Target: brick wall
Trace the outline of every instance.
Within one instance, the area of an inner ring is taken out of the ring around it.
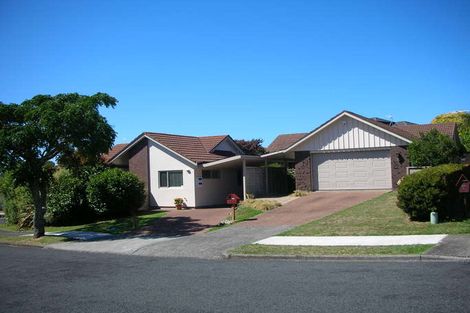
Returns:
[[[148,195],[149,187],[149,155],[148,150],[147,139],[145,139],[130,149],[129,154],[129,171],[136,175],[142,182],[144,182],[146,194],[147,194],[146,200],[144,204],[144,208],[148,208],[149,204],[149,199]]]
[[[393,189],[396,189],[398,185],[397,184],[400,178],[404,177],[406,174],[406,168],[411,165],[409,162],[407,148],[401,146],[391,147],[390,154],[391,161],[392,181],[392,185]]]
[[[295,176],[296,190],[312,191],[312,183],[311,162],[310,151],[299,151],[295,153]]]

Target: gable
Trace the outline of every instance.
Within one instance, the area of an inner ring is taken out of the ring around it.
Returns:
[[[395,136],[347,115],[342,115],[332,123],[321,129],[296,147],[295,150],[300,151],[302,150],[319,151],[355,149],[380,148],[407,145],[407,142]]]
[[[215,153],[220,152],[227,152],[230,154],[236,155],[243,154],[241,150],[232,139],[228,136],[227,137],[214,147],[213,150]]]

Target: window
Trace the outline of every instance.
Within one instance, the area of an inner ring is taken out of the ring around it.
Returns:
[[[162,187],[181,187],[183,184],[183,175],[182,171],[160,171],[159,174],[159,186]]]
[[[218,170],[203,170],[202,173],[202,177],[205,179],[220,179],[220,171]]]

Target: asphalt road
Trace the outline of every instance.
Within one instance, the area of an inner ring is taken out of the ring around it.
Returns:
[[[136,256],[85,253],[23,247],[0,246],[0,312],[116,312],[325,312],[470,312],[470,264],[453,262],[329,262],[290,260],[209,260],[182,258],[155,258]]]

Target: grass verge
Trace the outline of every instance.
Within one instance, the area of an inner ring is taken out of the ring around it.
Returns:
[[[104,233],[115,234],[115,235],[129,232],[134,230],[132,218],[127,217],[125,218],[111,219],[88,224],[68,226],[46,226],[46,232],[50,232],[79,231],[87,231]],[[137,229],[150,225],[160,218],[166,215],[166,212],[153,212],[149,213],[143,213],[137,216]],[[0,229],[8,231],[18,231],[16,225],[10,225],[0,224]]]
[[[50,244],[62,242],[69,240],[66,237],[46,236],[36,239],[31,236],[17,236],[13,237],[7,236],[1,236],[0,234],[0,243],[17,245],[36,246],[44,246]]]
[[[251,219],[265,211],[257,209],[247,206],[240,206],[236,211],[236,218],[235,223],[237,223],[245,221]],[[234,224],[224,224],[226,225],[221,225],[215,226],[211,228],[208,230],[209,232],[218,230],[229,226]],[[225,219],[230,219],[233,217],[229,216]]]
[[[408,217],[396,204],[396,192],[389,192],[378,197],[364,202],[345,210],[330,215],[318,220],[300,226],[279,235],[286,236],[327,236],[368,235],[403,235],[426,234],[465,234],[470,233],[470,219],[459,221],[445,222],[433,225],[428,222],[418,222],[410,221]]]
[[[328,256],[363,255],[418,255],[423,253],[434,246],[432,245],[411,245],[389,246],[343,246],[339,247],[335,246],[330,246],[326,247],[320,246],[282,246],[268,245],[251,244],[247,245],[244,245],[229,251],[229,252],[234,254],[278,256],[278,255],[293,256],[319,256],[324,255]]]

